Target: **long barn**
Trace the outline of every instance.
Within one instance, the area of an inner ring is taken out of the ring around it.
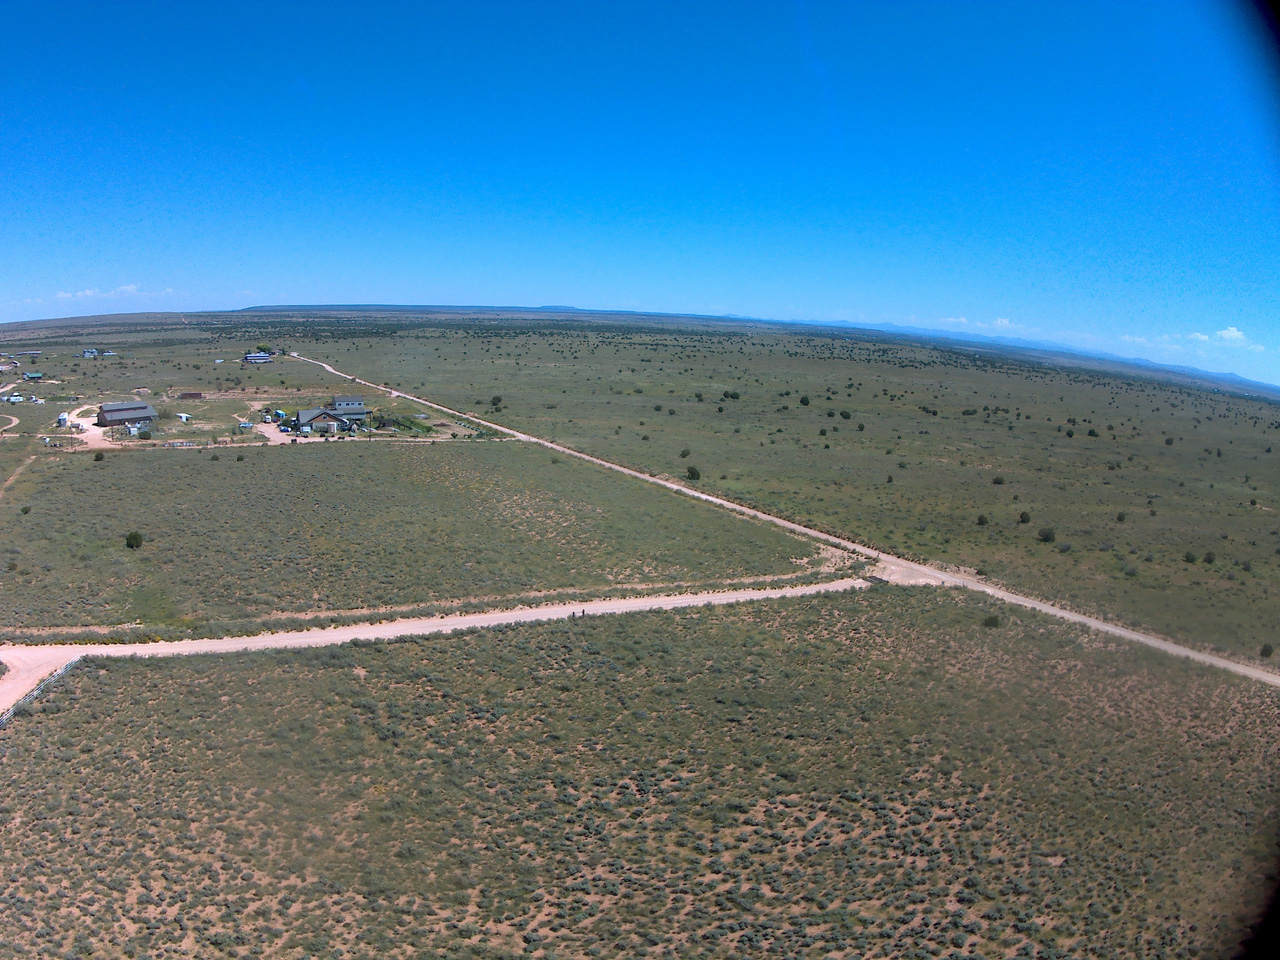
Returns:
[[[96,424],[103,427],[118,426],[154,421],[157,416],[155,409],[148,403],[140,400],[100,404]]]

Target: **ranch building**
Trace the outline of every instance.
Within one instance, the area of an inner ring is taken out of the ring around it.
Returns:
[[[105,403],[100,406],[96,422],[98,426],[109,427],[152,422],[157,416],[155,409],[148,402],[137,400],[114,403]]]

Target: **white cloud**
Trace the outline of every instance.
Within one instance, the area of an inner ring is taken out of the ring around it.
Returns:
[[[1216,336],[1218,339],[1230,342],[1243,344],[1248,341],[1244,333],[1234,326],[1230,326],[1223,330],[1217,331]]]
[[[1206,335],[1198,332],[1194,332],[1187,335],[1188,339],[1205,342],[1211,339]]]
[[[119,286],[111,290],[104,292],[96,288],[85,289],[73,293],[61,291],[56,294],[56,298],[61,300],[76,299],[104,299],[135,296],[142,297],[150,297],[166,295],[174,292],[172,288],[168,288],[158,291],[144,291],[139,283],[132,283]]]
[[[1015,326],[1008,318],[998,318],[990,325],[994,328],[1005,329],[1011,328]]]

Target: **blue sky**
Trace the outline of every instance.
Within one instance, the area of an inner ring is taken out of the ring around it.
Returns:
[[[0,321],[148,309],[210,309],[272,303],[546,304],[903,325],[1035,339],[1280,381],[1280,76],[1238,7],[1222,3],[842,3],[88,4],[0,3]]]

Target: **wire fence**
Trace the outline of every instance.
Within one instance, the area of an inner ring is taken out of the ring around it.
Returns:
[[[59,679],[80,661],[81,657],[76,657],[61,667],[44,679],[29,693],[23,697],[12,707],[0,713],[0,728],[5,727],[18,711],[27,706],[40,696],[48,687]]]

